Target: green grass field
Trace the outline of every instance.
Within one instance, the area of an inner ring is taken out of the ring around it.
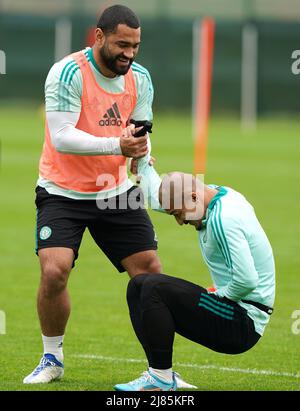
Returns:
[[[73,307],[65,338],[65,376],[62,381],[43,386],[22,386],[22,380],[38,363],[42,350],[40,333],[35,306],[35,301],[39,278],[38,260],[34,253],[35,222],[34,189],[38,171],[38,161],[43,139],[43,121],[37,108],[16,107],[6,108],[2,106],[0,110],[1,162],[1,177],[0,309],[6,313],[6,335],[0,335],[0,390],[112,390],[114,384],[135,378],[147,368],[143,353],[132,331],[125,299],[127,274],[118,274],[97,248],[89,236],[85,235],[77,264],[71,275],[69,286]],[[221,355],[177,336],[174,349],[174,367],[188,381],[198,386],[200,390],[300,390],[300,334],[292,334],[292,313],[300,308],[300,239],[299,226],[300,182],[299,162],[300,156],[300,121],[285,119],[260,120],[257,132],[250,135],[241,135],[238,120],[217,118],[211,120],[206,182],[232,186],[243,193],[255,207],[258,216],[273,246],[277,270],[277,291],[275,311],[261,341],[249,352],[236,356]],[[199,252],[195,230],[191,227],[179,227],[171,217],[150,212],[159,238],[159,253],[165,273],[187,279],[205,286],[210,285],[210,277]],[[176,115],[156,116],[153,137],[153,154],[157,159],[156,168],[161,173],[173,170],[193,171],[193,151],[190,118]]]

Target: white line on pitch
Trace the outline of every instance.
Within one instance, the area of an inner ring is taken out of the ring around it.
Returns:
[[[185,363],[174,363],[174,366],[190,368],[214,370],[231,372],[260,375],[265,375],[279,377],[300,378],[300,373],[279,372],[271,370],[246,369],[240,368],[226,367],[214,365],[204,365]],[[108,357],[100,355],[77,354],[71,356],[73,357],[85,359],[90,359],[108,361],[116,362],[135,363],[146,363],[146,360],[137,359],[129,358],[124,358]]]

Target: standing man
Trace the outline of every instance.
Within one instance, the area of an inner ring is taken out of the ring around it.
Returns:
[[[177,278],[162,274],[155,275],[143,274],[130,280],[127,291],[127,297],[132,325],[148,359],[149,368],[138,378],[128,383],[115,385],[117,391],[167,391],[176,390],[177,386],[172,367],[173,342],[176,333],[217,352],[229,354],[239,354],[251,349],[259,340],[263,334],[273,310],[275,294],[275,269],[272,249],[267,237],[256,216],[252,206],[241,194],[228,187],[205,185],[192,175],[176,172],[167,174],[161,182],[153,167],[148,166],[147,160],[141,159],[138,171],[145,194],[154,208],[161,209],[160,205],[168,214],[173,215],[179,225],[190,224],[197,230],[197,235],[203,257],[210,271],[216,291],[210,292],[199,285]]]
[[[37,302],[37,307],[42,333],[44,353],[39,366],[22,381],[27,384],[46,383],[63,376],[63,339],[70,312],[70,304],[67,288],[68,277],[76,259],[84,231],[88,228],[95,242],[120,272],[127,271],[130,277],[146,272],[161,273],[161,266],[156,253],[157,245],[152,224],[144,208],[130,208],[128,196],[134,189],[127,176],[126,157],[140,158],[148,152],[147,136],[136,139],[123,132],[130,118],[137,120],[152,120],[153,87],[148,71],[134,61],[140,45],[141,32],[139,18],[128,7],[117,5],[105,9],[97,24],[95,45],[91,48],[72,54],[54,65],[49,72],[45,85],[46,113],[45,141],[40,162],[39,177],[36,190],[37,222],[37,251],[41,268],[41,279]],[[102,205],[108,199],[113,199],[112,204],[116,204],[116,209],[105,209]],[[124,210],[124,197],[126,206]]]

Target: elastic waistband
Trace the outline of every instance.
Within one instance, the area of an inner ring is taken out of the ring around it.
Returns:
[[[267,306],[258,302],[257,302],[250,300],[240,300],[243,302],[252,305],[256,307],[262,311],[266,312],[269,315],[273,314],[274,308],[270,307]]]

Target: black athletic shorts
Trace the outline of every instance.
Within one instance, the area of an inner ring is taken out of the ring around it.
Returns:
[[[78,256],[78,252],[84,231],[88,229],[96,243],[118,270],[120,273],[125,271],[121,263],[123,259],[138,252],[157,249],[157,242],[152,223],[143,205],[142,192],[138,187],[133,187],[123,194],[107,200],[75,200],[63,196],[50,194],[42,187],[36,186],[37,223],[36,232],[36,254],[41,248],[58,247],[64,247],[74,249],[74,262]],[[136,201],[132,203],[133,197]]]

